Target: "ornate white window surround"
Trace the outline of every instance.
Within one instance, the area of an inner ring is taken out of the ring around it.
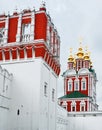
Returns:
[[[27,19],[22,17],[24,15],[21,13],[19,14],[18,25],[16,38],[16,42],[24,41],[22,42],[34,41],[34,32],[35,18],[35,12],[33,9],[31,16],[31,23],[26,24],[22,24],[22,19]],[[22,33],[21,35],[21,31],[22,29]]]
[[[74,82],[74,91],[79,91],[79,79],[77,77]]]
[[[76,102],[74,101],[72,101],[71,106],[71,111],[76,111]]]
[[[22,41],[25,42],[30,41],[30,32],[31,28],[30,30],[31,24],[30,23],[28,24],[23,24],[22,27]]]
[[[86,79],[84,78],[82,78],[81,83],[81,90],[86,90]]]
[[[73,88],[72,83],[72,79],[69,79],[68,82],[68,91],[72,91],[72,86]]]
[[[85,101],[83,99],[80,103],[80,111],[85,111]]]

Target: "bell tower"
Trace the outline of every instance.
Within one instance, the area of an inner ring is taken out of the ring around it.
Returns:
[[[56,116],[57,84],[57,79],[59,75],[60,71],[60,38],[57,30],[54,25],[50,16],[47,12],[45,3],[42,3],[41,7],[37,11],[34,9],[25,9],[20,12],[14,11],[12,15],[0,15],[0,65],[4,68],[6,68],[9,72],[13,74],[13,78],[11,92],[11,97],[10,106],[8,110],[9,115],[8,116],[8,121],[9,125],[7,127],[6,123],[7,130],[21,129],[29,130],[33,129],[34,130],[56,130]],[[4,127],[0,125],[0,129],[4,129]]]
[[[76,54],[76,57],[73,56],[71,51],[68,58],[68,69],[63,73],[64,83],[64,96],[60,97],[59,99],[60,105],[66,109],[67,111],[72,112],[90,111],[96,111],[98,109],[98,105],[96,103],[96,85],[97,79],[95,71],[92,67],[92,61],[91,63],[90,53],[89,53],[87,48],[85,48],[85,52],[83,46],[82,48],[82,43],[80,43],[80,45]]]

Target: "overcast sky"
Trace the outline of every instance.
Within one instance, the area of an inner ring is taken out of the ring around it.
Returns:
[[[76,52],[79,45],[79,37],[81,36],[83,39],[83,46],[85,46],[87,45],[91,53],[91,57],[93,64],[93,66],[97,74],[98,81],[97,86],[97,101],[100,107],[98,108],[102,109],[102,56],[101,58],[102,54],[102,0],[44,0],[46,1],[47,13],[48,11],[59,33],[61,40],[61,75],[67,68],[67,61],[69,53],[69,48],[72,47],[74,51],[75,52]],[[4,13],[4,12],[8,13],[8,10],[11,14],[13,12],[15,8],[18,8],[18,12],[19,11],[22,9],[35,7],[36,10],[40,7],[41,3],[42,0],[1,0],[0,3],[0,14]],[[59,96],[63,95],[63,79],[60,77],[58,89]]]

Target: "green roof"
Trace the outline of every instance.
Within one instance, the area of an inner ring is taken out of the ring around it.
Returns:
[[[87,95],[83,94],[78,91],[75,91],[71,93],[63,96],[58,99],[71,98],[80,98],[89,97]]]
[[[89,68],[89,71],[95,73],[95,70],[91,68]]]

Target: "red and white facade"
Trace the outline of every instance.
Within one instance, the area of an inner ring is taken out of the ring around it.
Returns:
[[[60,69],[59,56],[60,58],[60,39],[57,31],[54,26],[54,25],[51,20],[50,16],[46,13],[46,9],[44,3],[38,11],[32,10],[24,10],[21,12],[14,12],[13,15],[4,15],[6,14],[0,15],[0,62],[5,62],[13,60],[13,61],[23,59],[29,59],[35,57],[42,57],[53,70],[57,75],[59,75]]]
[[[14,12],[13,15],[0,15],[0,67],[8,69],[6,70],[0,68],[0,130],[29,130],[33,129],[34,130],[56,130],[57,114],[57,81],[60,71],[60,38],[56,29],[54,25],[51,20],[51,17],[47,14],[44,2],[38,11],[32,10],[24,10],[20,12]],[[7,73],[10,72],[11,74]]]
[[[78,112],[83,111],[94,111],[98,110],[98,105],[96,103],[96,83],[97,79],[96,74],[93,68],[92,67],[90,59],[90,56],[87,50],[84,52],[82,47],[81,46],[78,48],[77,57],[73,57],[72,52],[71,53],[68,59],[68,69],[63,73],[64,81],[64,96],[60,97],[59,99],[60,105],[64,107],[67,111],[71,112],[74,111]]]

